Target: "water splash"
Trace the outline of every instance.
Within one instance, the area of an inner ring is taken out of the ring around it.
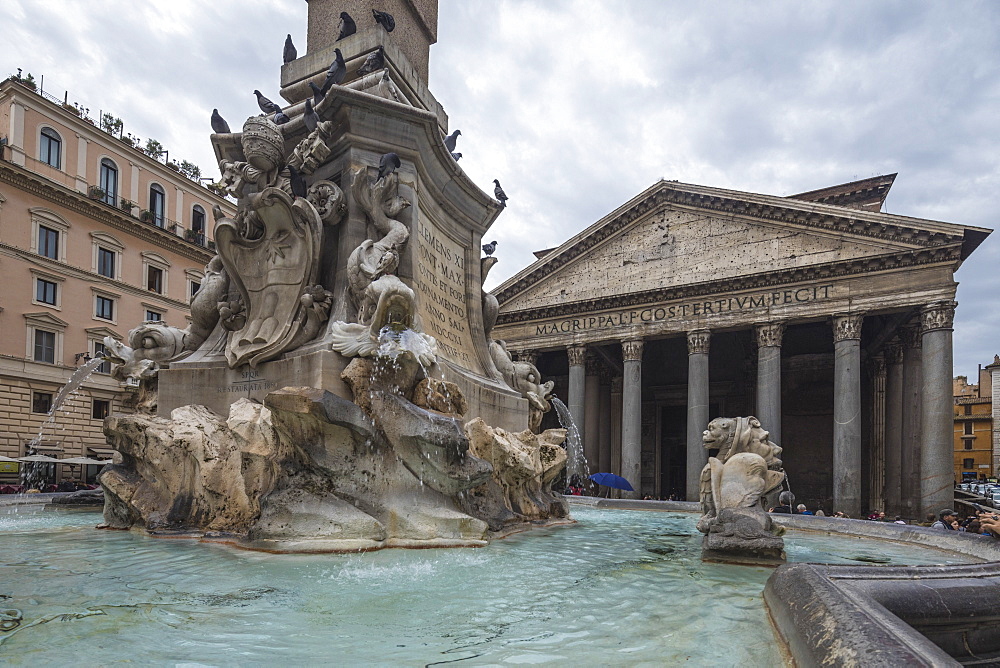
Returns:
[[[567,452],[567,475],[570,480],[575,474],[582,481],[586,481],[590,475],[589,466],[583,452],[582,441],[578,428],[568,408],[558,397],[551,395],[550,400],[555,409],[561,426],[567,430],[565,445]]]
[[[27,455],[35,455],[45,432],[55,421],[58,412],[66,402],[95,371],[106,361],[102,355],[86,362],[83,366],[78,367],[67,382],[60,390],[55,397],[46,418],[40,427],[36,435],[26,446]],[[26,462],[22,468],[21,480],[26,490],[42,483],[43,462]]]

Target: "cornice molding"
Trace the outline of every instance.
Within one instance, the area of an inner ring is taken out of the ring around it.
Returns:
[[[569,316],[577,314],[643,306],[717,294],[757,290],[810,281],[818,281],[925,265],[956,262],[961,261],[961,243],[907,252],[900,254],[892,254],[734,277],[712,281],[602,297],[589,300],[504,312],[502,306],[496,325],[503,325]]]
[[[116,211],[109,206],[97,203],[84,195],[68,189],[11,163],[2,162],[0,166],[0,181],[23,191],[36,195],[76,213],[105,224],[156,246],[168,248],[173,251],[205,266],[215,254],[205,248],[187,242],[167,231],[139,221],[132,217]]]
[[[723,195],[694,192],[671,186],[670,182],[660,182],[653,191],[563,250],[549,254],[532,270],[502,286],[495,293],[502,307],[505,303],[644,216],[670,204],[717,212],[722,214],[775,223],[816,229],[839,234],[847,234],[897,243],[921,246],[927,248],[961,243],[965,240],[962,234],[919,229],[895,221],[893,216],[843,207],[843,213],[803,208],[790,205],[793,200],[785,204],[756,201],[750,192],[746,199]]]

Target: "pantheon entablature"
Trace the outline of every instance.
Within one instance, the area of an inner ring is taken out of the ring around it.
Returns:
[[[895,176],[889,174],[784,198],[668,181],[660,181],[557,248],[536,253],[539,259],[494,290],[501,311],[492,337],[506,341],[509,350],[536,362],[542,375],[555,377],[580,428],[590,471],[613,471],[631,480],[640,495],[697,499],[699,474],[709,454],[702,446],[702,433],[709,420],[720,415],[756,415],[780,447],[794,493],[808,504],[853,515],[874,509],[916,517],[952,504],[952,332],[958,267],[992,230],[879,212]]]

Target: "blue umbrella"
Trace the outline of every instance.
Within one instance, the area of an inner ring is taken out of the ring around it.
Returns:
[[[632,485],[625,478],[611,473],[604,472],[593,474],[588,478],[599,485],[627,491],[634,491]]]

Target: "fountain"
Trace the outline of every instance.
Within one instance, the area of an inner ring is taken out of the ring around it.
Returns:
[[[310,130],[297,103],[284,111],[292,120],[278,126],[266,115],[247,118],[240,133],[212,135],[222,174],[220,185],[239,203],[232,219],[215,209],[216,254],[191,305],[191,322],[185,330],[150,321],[130,331],[127,343],[105,340],[116,378],[138,387],[137,413],[106,418],[105,434],[120,457],[99,476],[105,491],[104,527],[210,538],[271,551],[350,551],[394,547],[477,546],[521,528],[569,521],[566,503],[551,487],[566,463],[565,430],[539,430],[554,383],[543,383],[535,366],[513,360],[503,342],[490,339],[497,301],[480,286],[496,258],[477,259],[482,236],[503,208],[469,181],[445,148],[435,116],[370,93],[334,86],[313,109],[320,119]],[[397,169],[379,169],[389,160],[386,149],[398,155]]]

